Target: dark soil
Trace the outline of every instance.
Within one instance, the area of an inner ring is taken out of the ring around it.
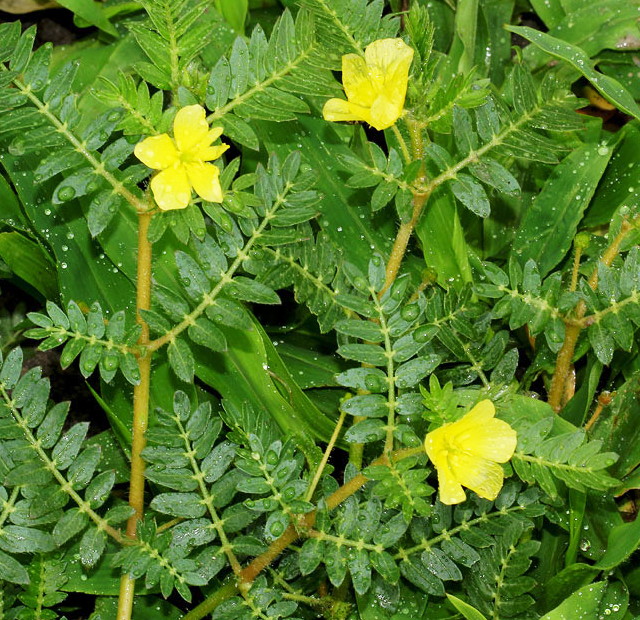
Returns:
[[[21,15],[0,11],[0,23],[21,21],[23,25],[23,30],[33,25],[37,25],[37,32],[35,42],[35,48],[49,41],[55,45],[67,45],[87,35],[90,29],[81,29],[74,25],[72,12],[62,9],[49,9]]]

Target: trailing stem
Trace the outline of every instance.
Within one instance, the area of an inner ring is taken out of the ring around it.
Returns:
[[[394,282],[399,272],[409,242],[430,194],[430,191],[423,191],[413,190],[413,208],[411,218],[408,222],[402,222],[398,231],[386,268],[385,284],[379,294],[381,296]],[[411,139],[412,154],[414,160],[422,160],[424,154],[422,133],[419,125],[415,122],[408,119],[407,124]],[[415,184],[419,187],[426,185],[425,170],[422,166]]]
[[[149,342],[149,328],[140,315],[140,310],[150,309],[151,295],[152,247],[148,239],[148,231],[152,216],[151,212],[138,212],[138,245],[136,302],[137,320],[141,327],[141,333],[138,343],[139,347],[138,362],[140,381],[134,388],[133,399],[133,418],[129,504],[136,512],[128,519],[126,533],[131,538],[135,538],[138,523],[144,516],[144,462],[141,455],[146,445],[145,435],[148,424],[149,395],[150,389],[151,352],[146,349]],[[130,620],[132,612],[135,587],[135,581],[127,574],[123,574],[121,578],[117,620]]]
[[[272,563],[290,545],[312,528],[315,523],[317,511],[313,511],[301,516],[298,522],[290,525],[280,537],[272,543],[266,551],[256,558],[240,572],[240,584],[228,582],[199,605],[184,616],[181,620],[198,620],[212,613],[216,607],[239,592],[241,588],[248,589],[258,575]],[[358,474],[326,498],[327,509],[331,510],[335,508],[360,489],[369,479],[363,474]],[[371,466],[389,464],[424,452],[421,446],[417,448],[409,448],[396,451],[389,458],[383,455],[372,462]]]
[[[555,367],[548,398],[549,403],[557,413],[563,406],[563,397],[566,393],[566,385],[571,376],[571,365],[577,342],[584,325],[581,321],[585,315],[587,308],[585,301],[581,299],[575,308],[570,321],[565,321],[565,336],[563,344],[557,356]],[[599,261],[607,266],[611,265],[618,254],[622,242],[634,225],[628,221],[623,219],[620,231],[606,249]],[[596,267],[589,278],[588,283],[591,289],[595,291],[598,283],[598,271]],[[572,285],[576,280],[575,276],[572,280]]]

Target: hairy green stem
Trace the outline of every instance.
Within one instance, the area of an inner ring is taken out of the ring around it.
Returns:
[[[548,402],[556,412],[561,410],[563,402],[563,396],[566,392],[566,386],[570,373],[571,365],[577,342],[584,325],[581,321],[585,315],[587,307],[584,300],[580,300],[575,308],[572,318],[574,322],[565,325],[565,336],[563,344],[557,356],[554,372],[548,397]],[[618,254],[623,240],[633,228],[632,224],[625,220],[622,224],[619,232],[606,249],[599,261],[609,267]],[[597,266],[588,281],[589,286],[593,290],[597,289],[598,279]]]
[[[229,581],[208,598],[202,603],[182,617],[182,620],[198,620],[208,615],[219,605],[233,596],[238,593],[238,587],[235,581]]]
[[[140,310],[151,309],[152,246],[148,239],[148,232],[152,216],[149,212],[138,214],[137,294],[136,298],[137,320],[141,327],[141,333],[138,344],[142,352],[138,357],[138,365],[140,373],[140,382],[134,387],[133,402],[133,417],[129,503],[135,513],[128,519],[126,533],[132,539],[136,538],[137,525],[144,517],[144,472],[145,464],[141,454],[147,444],[145,435],[148,423],[151,364],[151,352],[146,350],[149,340],[149,328],[140,315]],[[135,587],[135,580],[125,573],[121,577],[117,616],[117,620],[131,620]]]
[[[380,297],[391,286],[397,277],[409,243],[414,230],[419,220],[430,193],[417,190],[413,190],[413,208],[411,218],[408,222],[401,222],[386,268],[385,283],[380,293]],[[411,139],[412,155],[414,160],[420,160],[424,157],[422,137],[420,127],[410,119],[406,120]],[[426,181],[424,166],[422,166],[417,181],[417,185],[423,185]]]

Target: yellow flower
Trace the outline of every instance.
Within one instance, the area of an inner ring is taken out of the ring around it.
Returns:
[[[191,105],[183,108],[178,111],[174,120],[173,128],[174,138],[166,134],[149,137],[137,144],[134,151],[137,158],[150,168],[160,170],[152,179],[150,185],[155,200],[160,210],[184,209],[190,202],[192,189],[203,199],[210,202],[222,202],[222,192],[219,181],[219,168],[207,162],[217,159],[225,152],[229,145],[212,146],[213,142],[219,138],[223,131],[222,127],[209,128],[204,108],[199,105]]]
[[[343,86],[348,100],[334,98],[327,101],[323,109],[323,117],[330,121],[342,121],[363,120],[379,131],[392,126],[402,114],[406,94],[409,71],[413,57],[414,51],[400,39],[387,38],[375,41],[365,48],[364,58],[355,54],[347,54],[342,57]]]
[[[458,421],[444,425],[426,436],[424,446],[427,454],[437,470],[440,501],[445,504],[456,504],[465,500],[466,496],[462,486],[469,488],[481,497],[491,500],[496,498],[503,484],[503,469],[498,463],[507,462],[513,455],[517,441],[516,433],[507,422],[494,418],[496,409],[490,400],[482,400]]]

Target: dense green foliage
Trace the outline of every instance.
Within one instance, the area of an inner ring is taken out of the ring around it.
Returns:
[[[0,619],[87,618],[86,595],[91,595],[91,620],[115,619],[122,573],[137,581],[133,618],[243,619],[314,618],[361,620],[640,617],[640,572],[629,559],[640,545],[640,520],[622,518],[640,489],[640,378],[639,131],[638,0],[457,0],[281,0],[143,0],[96,3],[66,2],[80,27],[97,26],[71,46],[34,48],[35,26],[23,31],[20,22],[0,24],[0,274],[40,308],[26,316],[6,299],[0,319]],[[148,169],[132,155],[137,141],[170,130],[177,108],[201,104],[232,147],[220,162],[223,203],[195,200],[184,210],[153,213],[146,239],[153,249],[150,308],[139,307],[138,218],[149,206]],[[519,435],[502,490],[493,502],[469,492],[465,503],[449,507],[438,500],[436,472],[421,446],[427,431],[458,417],[485,398]],[[374,40],[401,36],[415,51],[404,116],[386,131],[322,120],[325,100],[341,96],[341,55],[359,53]],[[134,539],[123,530],[133,513],[126,500],[132,442],[132,401],[146,386],[141,361],[152,357],[145,450],[146,508]],[[36,348],[59,350],[62,369],[76,364],[95,396],[101,432],[92,430],[90,416],[50,397],[49,379],[27,362]],[[583,94],[599,105],[603,118],[585,114]]]

